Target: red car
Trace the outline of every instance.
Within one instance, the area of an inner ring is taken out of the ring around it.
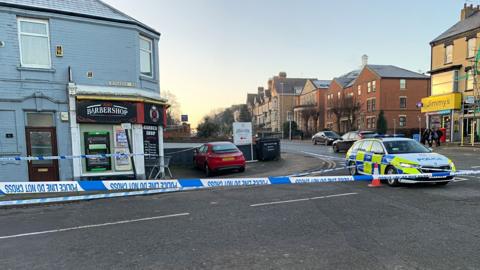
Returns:
[[[207,177],[211,175],[216,172],[228,170],[238,170],[242,173],[245,169],[246,163],[243,154],[233,143],[227,142],[213,142],[211,143],[207,143],[198,148],[194,152],[194,163],[195,167],[202,169],[205,171]]]

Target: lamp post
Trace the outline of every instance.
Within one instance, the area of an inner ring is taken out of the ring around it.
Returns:
[[[393,137],[395,137],[396,131],[396,120],[394,117],[393,122],[394,122]]]

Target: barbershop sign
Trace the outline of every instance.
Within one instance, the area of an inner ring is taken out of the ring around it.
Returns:
[[[115,123],[126,122],[135,123],[137,118],[137,107],[136,103],[129,102],[115,101],[89,100],[77,100],[76,108],[77,114],[77,122],[98,123]]]

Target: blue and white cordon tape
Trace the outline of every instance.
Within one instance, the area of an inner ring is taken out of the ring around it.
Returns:
[[[144,156],[155,156],[150,154],[136,153],[115,153],[113,154],[103,154],[81,155],[70,155],[48,156],[20,156],[4,157],[0,157],[0,161],[19,161],[26,160],[24,161],[43,160],[65,160],[69,159],[92,158],[98,158],[117,157],[121,157]]]
[[[406,174],[384,175],[332,176],[304,176],[300,177],[296,176],[249,178],[241,178],[219,179],[210,178],[206,179],[186,179],[164,180],[123,180],[101,181],[68,181],[46,182],[0,182],[0,194],[4,195],[13,194],[57,193],[93,191],[147,190],[158,189],[206,188],[217,187],[252,186],[286,184],[319,183],[338,182],[369,181],[376,179],[385,180],[389,179],[442,178],[450,176],[480,174],[480,170],[467,170],[469,171],[429,173],[410,175]]]

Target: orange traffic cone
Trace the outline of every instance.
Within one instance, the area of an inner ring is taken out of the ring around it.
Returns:
[[[379,172],[378,168],[378,164],[374,163],[373,178],[372,182],[367,186],[372,187],[381,187],[382,185],[380,179],[378,178]]]

